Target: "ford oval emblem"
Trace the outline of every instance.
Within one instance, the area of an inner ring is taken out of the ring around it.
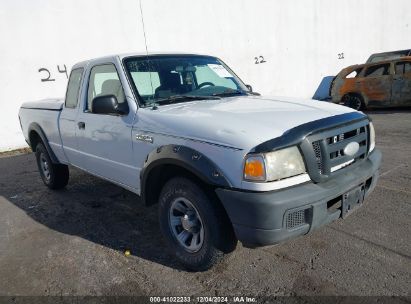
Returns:
[[[359,143],[357,142],[350,142],[344,149],[344,154],[349,156],[353,156],[358,152],[359,148]]]

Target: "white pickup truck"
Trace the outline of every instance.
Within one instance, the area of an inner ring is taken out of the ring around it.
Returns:
[[[188,268],[195,270],[208,269],[226,254],[234,250],[239,239],[248,248],[274,244],[305,234],[336,219],[345,217],[353,211],[375,187],[382,155],[375,147],[375,132],[372,124],[366,115],[346,107],[317,101],[261,97],[241,81],[230,68],[219,59],[211,56],[184,54],[130,54],[95,59],[79,63],[72,68],[65,99],[23,103],[18,115],[25,138],[35,153],[41,177],[48,188],[57,189],[67,186],[69,178],[69,164],[125,188],[139,195],[147,205],[158,204],[161,230],[168,244],[179,260]]]

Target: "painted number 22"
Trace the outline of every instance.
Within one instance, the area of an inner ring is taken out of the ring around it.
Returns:
[[[259,64],[264,63],[266,62],[263,56],[259,56],[254,58],[255,62],[255,64]]]

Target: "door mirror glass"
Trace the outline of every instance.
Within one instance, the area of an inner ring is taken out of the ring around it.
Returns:
[[[246,85],[246,86],[250,92],[253,92],[253,89],[251,85]]]
[[[92,113],[97,114],[105,114],[118,115],[122,115],[126,114],[125,111],[120,108],[117,99],[114,95],[102,95],[104,96],[99,96],[94,98],[92,101]]]

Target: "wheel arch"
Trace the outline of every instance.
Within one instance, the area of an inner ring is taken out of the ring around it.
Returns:
[[[148,154],[140,174],[141,197],[144,203],[149,206],[157,203],[161,189],[168,180],[175,176],[185,176],[195,180],[198,183],[205,187],[209,191],[216,187],[230,188],[232,186],[217,165],[204,155],[197,151],[188,147],[175,145],[168,145],[160,147]]]
[[[52,162],[56,164],[60,163],[55,155],[48,142],[48,140],[44,132],[41,127],[38,123],[31,123],[28,129],[28,138],[29,144],[34,153],[37,145],[37,144],[41,142],[45,147],[49,155]]]

